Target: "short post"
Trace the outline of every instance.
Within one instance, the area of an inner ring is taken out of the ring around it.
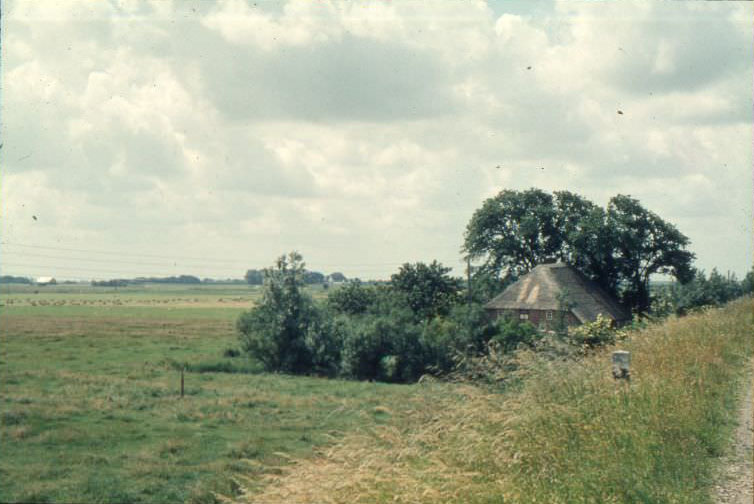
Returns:
[[[613,376],[616,380],[623,380],[630,381],[630,352],[621,350],[612,352]]]
[[[180,390],[180,397],[183,398],[184,396],[184,373],[185,367],[184,365],[181,369],[181,373]]]

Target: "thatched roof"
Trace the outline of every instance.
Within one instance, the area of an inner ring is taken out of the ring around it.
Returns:
[[[561,310],[563,307],[557,296],[562,292],[567,291],[567,300],[571,305],[571,312],[582,323],[595,320],[598,314],[620,321],[629,320],[630,316],[620,304],[596,284],[565,263],[539,264],[527,274],[511,285],[506,290],[486,304],[485,308],[491,310]]]

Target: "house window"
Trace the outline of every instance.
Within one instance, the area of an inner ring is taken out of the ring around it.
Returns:
[[[553,319],[553,312],[551,311],[546,311],[546,320],[550,321],[551,320]]]
[[[528,311],[521,311],[520,310],[519,315],[520,320],[527,320],[529,319],[529,315]]]

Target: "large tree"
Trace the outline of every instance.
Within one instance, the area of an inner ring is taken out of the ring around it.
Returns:
[[[556,192],[552,196],[537,188],[524,191],[504,190],[496,196],[485,201],[472,217],[465,234],[464,252],[472,259],[483,259],[483,268],[499,276],[517,276],[527,272],[540,263],[557,258],[568,262],[615,295],[621,294],[625,303],[637,311],[644,312],[649,308],[649,277],[656,273],[672,274],[683,283],[689,279],[694,255],[686,249],[690,241],[673,226],[645,208],[636,200],[628,196],[619,195],[612,198],[606,210],[578,195],[565,191]]]
[[[659,273],[672,275],[683,284],[693,278],[692,262],[695,255],[686,249],[690,240],[673,226],[642,206],[636,199],[623,195],[617,195],[610,200],[607,211],[607,225],[614,234],[614,253],[624,285],[624,302],[642,313],[648,310],[650,305],[649,280],[652,274]]]
[[[561,251],[562,237],[556,223],[553,197],[541,190],[533,188],[525,191],[504,190],[494,197],[487,199],[474,214],[467,227],[464,249],[471,259],[485,258],[485,270],[498,273],[502,271],[514,275],[525,273],[541,262],[553,257]]]

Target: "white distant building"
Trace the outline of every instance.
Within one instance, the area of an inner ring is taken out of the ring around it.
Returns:
[[[55,278],[54,277],[46,276],[41,276],[43,277],[39,277],[35,280],[35,284],[38,285],[42,286],[49,285],[54,285],[57,283]]]

